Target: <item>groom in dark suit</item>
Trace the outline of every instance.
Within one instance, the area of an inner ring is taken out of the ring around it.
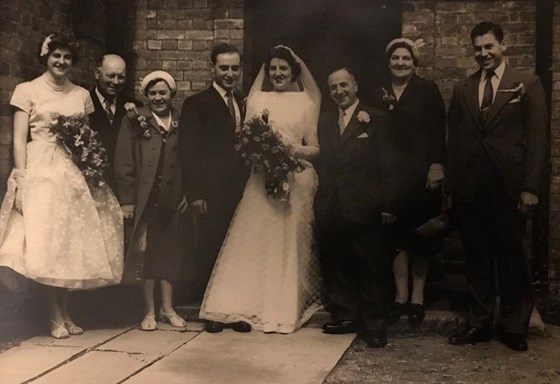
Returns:
[[[315,210],[319,251],[329,310],[334,321],[323,326],[324,333],[334,334],[358,332],[370,347],[384,347],[387,342],[385,315],[387,301],[386,268],[381,236],[382,221],[394,221],[394,216],[381,213],[392,211],[387,206],[385,176],[386,172],[382,162],[383,156],[382,149],[385,144],[383,137],[389,128],[389,117],[385,112],[363,105],[356,96],[358,86],[354,75],[350,69],[342,68],[331,73],[328,80],[331,97],[338,106],[336,110],[321,115],[319,126],[319,142],[321,150],[318,169],[319,187],[315,199]]]
[[[546,151],[547,116],[544,92],[539,80],[535,75],[513,69],[504,60],[505,45],[502,27],[491,22],[481,22],[472,29],[471,36],[475,58],[480,67],[478,71],[455,86],[448,114],[448,152],[447,187],[450,193],[467,263],[467,280],[471,296],[469,325],[466,329],[450,337],[449,342],[456,345],[488,341],[492,338],[493,317],[497,290],[495,284],[497,272],[500,298],[500,339],[511,349],[521,351],[527,350],[526,334],[533,304],[528,269],[523,250],[523,234],[526,212],[539,202],[540,187]]]
[[[242,57],[236,47],[229,44],[223,43],[215,46],[211,54],[211,59],[214,81],[208,89],[185,100],[183,104],[180,119],[180,143],[179,148],[182,164],[184,192],[196,216],[198,234],[196,243],[197,273],[205,288],[225,237],[234,212],[242,196],[249,173],[249,169],[234,148],[238,141],[235,132],[236,127],[243,122],[243,99],[236,89],[241,71]],[[208,322],[205,329],[209,332],[220,332],[224,325],[216,322]],[[244,332],[252,330],[249,324],[241,322],[230,325],[234,330]]]
[[[90,124],[93,130],[98,131],[98,138],[104,145],[107,151],[109,162],[109,167],[105,175],[105,178],[111,188],[114,188],[113,168],[115,151],[117,137],[121,122],[126,112],[125,107],[125,103],[132,103],[138,107],[143,105],[131,97],[123,93],[126,80],[126,63],[120,56],[113,54],[106,54],[98,60],[95,73],[96,87],[90,90],[90,95],[96,111],[89,115]]]

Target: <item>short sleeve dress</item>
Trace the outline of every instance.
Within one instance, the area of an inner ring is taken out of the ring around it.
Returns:
[[[31,81],[19,84],[14,91],[10,105],[29,114],[29,127],[32,141],[27,144],[26,175],[22,198],[23,216],[15,210],[15,182],[12,175],[8,181],[8,189],[0,209],[0,270],[4,270],[0,277],[8,275],[4,269],[8,268],[42,284],[75,289],[93,288],[118,283],[121,279],[123,263],[123,233],[122,216],[117,199],[107,186],[90,191],[82,174],[63,147],[58,144],[56,137],[48,130],[53,114],[72,115],[83,117],[89,115],[94,109],[88,91],[68,81],[62,86],[56,87],[47,81],[46,74]]]

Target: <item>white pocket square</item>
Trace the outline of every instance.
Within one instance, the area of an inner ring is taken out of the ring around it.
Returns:
[[[514,98],[508,101],[508,104],[520,103],[521,101],[521,97],[517,97],[515,98]]]
[[[369,138],[369,135],[368,134],[364,132],[365,133],[363,133],[356,137],[359,139],[368,138]]]

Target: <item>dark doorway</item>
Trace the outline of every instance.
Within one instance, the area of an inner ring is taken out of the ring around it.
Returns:
[[[369,89],[379,83],[386,73],[384,50],[387,43],[394,38],[401,36],[401,1],[389,0],[347,0],[343,2],[338,0],[286,0],[280,1],[262,0],[246,1],[245,18],[245,46],[246,62],[244,87],[248,90],[270,48],[278,44],[288,45],[305,61],[320,87],[323,94],[323,105],[329,104],[326,80],[330,71],[341,66],[350,66],[356,73],[360,86],[360,97],[367,103]]]

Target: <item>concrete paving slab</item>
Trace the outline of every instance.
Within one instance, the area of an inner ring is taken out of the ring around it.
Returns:
[[[163,355],[171,352],[190,340],[200,334],[195,332],[175,332],[159,330],[147,332],[134,329],[98,347],[97,350],[102,351],[118,351],[130,353]]]
[[[101,329],[89,330],[85,330],[83,334],[72,336],[66,339],[55,339],[49,336],[38,336],[22,342],[22,345],[38,345],[61,346],[67,347],[70,346],[78,347],[93,348],[104,343],[109,340],[129,331],[131,328],[127,327],[127,328]]]
[[[319,329],[305,328],[291,335],[265,334],[261,332],[239,333],[229,330],[216,334],[203,333],[168,356],[162,359],[124,382],[126,384],[151,384],[155,383],[178,384],[264,384],[321,384],[353,340],[354,335],[325,335]]]
[[[18,384],[36,377],[41,374],[62,364],[74,356],[84,351],[86,348],[78,347],[70,347],[44,346],[26,344],[13,348],[0,354],[0,380],[2,384]]]
[[[45,375],[32,383],[35,384],[52,384],[57,383],[64,384],[68,383],[91,384],[113,384],[118,383],[135,373],[158,358],[157,356],[151,355],[149,356],[140,354],[138,355],[121,352],[97,351],[90,351],[84,355]]]

